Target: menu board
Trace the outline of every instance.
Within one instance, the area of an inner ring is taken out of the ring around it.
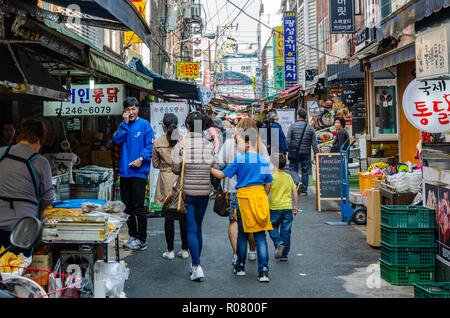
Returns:
[[[318,205],[318,211],[322,211],[321,200],[341,200],[341,186],[340,163],[340,153],[320,153],[316,155],[316,174],[317,178],[316,189]]]

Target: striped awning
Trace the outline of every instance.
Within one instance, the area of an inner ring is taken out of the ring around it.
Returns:
[[[370,72],[374,72],[382,70],[399,64],[405,62],[415,59],[415,44],[416,43],[412,42],[403,47],[395,49],[374,58],[369,60],[370,64]]]
[[[412,0],[398,11],[386,17],[380,24],[376,31],[376,40],[380,41],[387,37],[392,36],[400,32],[409,25],[414,23],[439,11],[443,8],[446,8],[450,6],[450,0],[418,0],[416,1]]]

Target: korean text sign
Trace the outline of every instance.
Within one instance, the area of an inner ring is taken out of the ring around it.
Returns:
[[[329,0],[330,25],[330,34],[337,34],[354,33],[354,0]]]
[[[121,115],[123,112],[123,108],[124,84],[96,84],[92,89],[89,85],[72,85],[70,90],[68,90],[71,94],[69,101],[63,102],[44,102],[44,116],[57,116],[61,110],[61,116],[81,116],[104,115]]]
[[[403,109],[406,116],[410,123],[418,129],[425,132],[434,133],[450,132],[450,80],[436,80],[422,81],[414,80],[409,83],[403,95]]]
[[[274,90],[284,90],[284,36],[283,32],[284,32],[282,25],[274,29],[273,39],[274,43],[273,48],[274,46]]]
[[[198,62],[177,62],[177,77],[180,78],[197,78],[200,76],[199,71],[200,67]]]
[[[285,72],[284,71],[285,78],[285,89],[293,87],[297,85],[297,48],[296,15],[296,11],[286,11],[283,16],[284,34],[284,40]]]
[[[415,47],[416,53],[416,79],[426,79],[435,78],[438,76],[447,76],[450,72],[450,68],[449,64],[450,56],[450,23],[422,33],[418,33],[416,37]]]

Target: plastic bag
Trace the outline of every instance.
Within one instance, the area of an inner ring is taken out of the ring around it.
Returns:
[[[102,206],[102,205],[96,203],[86,202],[81,204],[82,210],[84,213],[88,213],[99,210]]]
[[[125,265],[125,261],[117,262],[110,262],[106,263],[102,261],[96,261],[94,268],[94,275],[95,281],[105,281],[105,292],[106,296],[117,298],[126,298],[124,290],[124,282],[128,279],[129,275],[129,269]]]
[[[107,201],[99,210],[103,212],[110,213],[120,213],[124,212],[126,208],[125,204],[121,201]]]

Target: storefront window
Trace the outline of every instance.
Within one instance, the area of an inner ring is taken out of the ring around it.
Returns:
[[[396,91],[395,80],[384,80],[380,81],[375,81],[375,134],[397,134],[397,116],[396,111],[397,107],[396,102]]]

